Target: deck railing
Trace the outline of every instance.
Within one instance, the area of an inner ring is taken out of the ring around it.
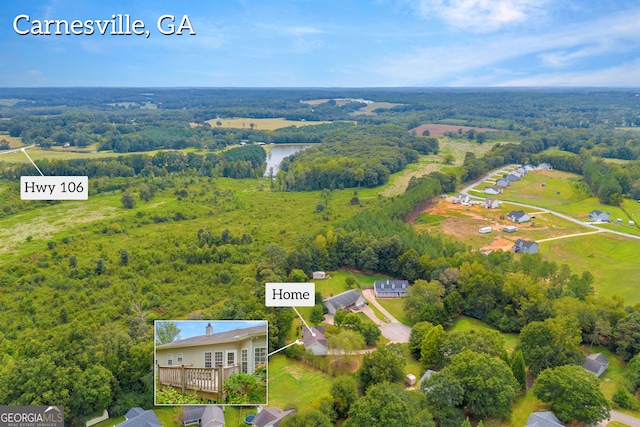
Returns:
[[[163,385],[172,386],[180,390],[184,393],[188,390],[192,390],[209,393],[218,394],[218,402],[224,402],[224,381],[234,374],[240,372],[240,365],[224,366],[219,366],[215,368],[197,368],[190,365],[179,365],[175,366],[158,366],[158,384]]]

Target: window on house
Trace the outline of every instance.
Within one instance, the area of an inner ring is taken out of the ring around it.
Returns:
[[[211,368],[212,366],[212,353],[210,352],[205,352],[204,355],[204,362],[205,368]]]
[[[254,368],[260,366],[265,366],[266,364],[266,347],[258,347],[254,349]]]
[[[182,362],[183,360],[183,353],[178,353],[177,356],[177,362]]]
[[[221,351],[216,351],[214,354],[214,367],[217,367],[223,365],[223,352]]]
[[[248,373],[248,349],[242,349],[241,352],[241,372],[246,373]]]
[[[167,356],[167,363],[168,365],[172,365],[173,363],[173,354],[171,353],[170,352]]]
[[[235,365],[236,359],[236,351],[228,351],[227,354],[226,366],[231,366]]]

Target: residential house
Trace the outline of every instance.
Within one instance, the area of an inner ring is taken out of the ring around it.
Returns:
[[[225,425],[224,412],[222,407],[218,405],[203,405],[201,406],[193,405],[183,406],[182,415],[183,427],[195,426],[204,427],[222,427]]]
[[[491,187],[485,187],[483,191],[486,194],[496,195],[501,193],[503,191],[497,187],[493,186],[489,186]]]
[[[524,427],[563,427],[565,426],[552,412],[546,411],[537,412],[531,413]]]
[[[608,359],[601,353],[595,353],[587,356],[585,361],[582,366],[583,368],[599,377],[608,369],[609,363]]]
[[[524,166],[524,169],[528,172],[535,170],[535,169],[531,164],[530,166],[529,164]]]
[[[117,427],[163,427],[153,410],[144,410],[140,407],[136,407],[130,409],[125,415],[125,421],[117,425]]]
[[[470,196],[467,194],[463,194],[461,193],[454,196],[453,204],[461,204],[466,205],[470,204]]]
[[[527,170],[523,165],[515,170],[515,172],[519,173],[521,177],[527,174],[528,171]]]
[[[521,177],[513,173],[510,173],[506,175],[503,178],[512,183],[515,182],[522,180],[521,179]]]
[[[539,246],[537,242],[527,241],[520,239],[518,239],[513,247],[513,251],[517,253],[525,253],[534,254],[539,252]]]
[[[511,182],[504,178],[503,178],[496,180],[495,186],[498,187],[504,188],[510,186],[511,184]]]
[[[490,198],[483,200],[482,205],[483,207],[488,209],[499,208],[500,206],[500,202],[496,199]]]
[[[408,281],[404,280],[390,280],[378,280],[374,282],[374,290],[376,298],[400,298],[405,297],[406,290],[408,289]]]
[[[542,163],[537,166],[537,169],[542,170],[552,170],[552,166],[548,163]]]
[[[507,219],[513,222],[520,223],[526,222],[531,220],[531,217],[523,211],[519,210],[520,211],[512,211],[507,215]]]
[[[252,427],[275,427],[279,426],[282,420],[291,414],[295,413],[295,410],[282,411],[278,408],[274,407],[259,407],[259,412],[252,421]]]
[[[610,222],[610,214],[606,212],[599,210],[594,210],[592,211],[591,211],[588,217],[589,221],[600,222]]]
[[[325,272],[323,271],[316,271],[312,273],[312,279],[315,280],[322,280],[327,278],[327,276]]]
[[[521,179],[523,178],[524,174],[523,172],[518,169],[512,171],[508,174],[513,175]]]
[[[320,327],[314,326],[310,329],[314,332],[313,333],[305,326],[303,326],[302,339],[305,349],[311,350],[314,355],[327,355],[328,351],[328,341],[325,335],[325,327]]]
[[[329,297],[323,300],[323,305],[327,308],[329,315],[335,315],[336,311],[340,308],[347,310],[357,310],[364,306],[365,302],[365,299],[358,289],[353,289],[331,297]]]
[[[433,374],[437,372],[438,371],[435,371],[428,369],[423,375],[418,382],[420,388],[421,387],[422,387],[424,381],[425,381],[430,378]],[[431,387],[427,388],[423,391],[427,392],[431,391]]]
[[[267,321],[259,325],[246,328],[214,333],[211,323],[207,325],[205,335],[188,338],[156,346],[156,360],[158,365],[184,365],[197,368],[215,368],[219,366],[229,367],[239,365],[240,371],[244,373],[253,373],[257,367],[265,366],[267,362]]]

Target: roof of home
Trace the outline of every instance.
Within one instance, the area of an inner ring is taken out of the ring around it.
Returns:
[[[212,334],[192,337],[157,346],[156,349],[164,349],[178,347],[184,347],[206,345],[216,343],[237,341],[251,336],[267,334],[267,325],[266,324],[246,328]]]
[[[542,411],[540,412],[535,412],[531,413],[525,426],[526,427],[564,427],[564,425],[552,412],[546,411]]]
[[[523,210],[518,210],[520,211],[512,211],[506,216],[509,218],[514,217],[512,218],[518,219],[526,215]]]
[[[333,296],[329,297],[323,300],[323,302],[331,305],[336,308],[345,307],[356,303],[358,299],[362,297],[362,294],[356,289],[352,289]]]
[[[594,210],[590,212],[590,215],[599,215],[604,214],[608,215],[608,213],[601,210]]]
[[[311,328],[315,332],[315,336],[312,335],[308,328],[303,328],[302,338],[305,348],[315,345],[327,346],[328,342],[324,334],[325,332],[325,327],[319,327],[315,326]]]
[[[406,291],[408,284],[408,280],[391,280],[385,279],[387,280],[376,280],[374,283],[375,290],[378,292],[393,292]]]
[[[221,407],[217,405],[204,405],[200,406],[183,406],[183,422],[185,422],[200,420],[200,427],[216,427],[225,425],[224,413]]]
[[[278,408],[274,407],[263,407],[259,414],[254,418],[252,422],[254,426],[263,427],[267,425],[277,425],[283,419],[287,416],[295,412],[295,410],[282,411]]]
[[[155,413],[151,410],[144,410],[140,407],[136,407],[129,410],[125,416],[126,420],[118,425],[118,427],[162,427],[162,425],[158,419]]]
[[[518,239],[515,244],[515,245],[520,247],[523,248],[529,248],[533,246],[533,245],[537,245],[537,243],[533,241],[528,241],[520,239]]]
[[[437,372],[430,369],[429,369],[423,374],[424,375],[420,378],[419,383],[421,383],[425,380],[429,378],[435,373]]]
[[[608,367],[609,361],[605,356],[600,353],[595,353],[597,354],[592,354],[588,355],[583,364],[583,368],[597,375],[602,373],[601,369]]]

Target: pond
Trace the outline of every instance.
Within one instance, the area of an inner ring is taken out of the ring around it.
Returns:
[[[267,165],[266,167],[264,176],[269,176],[270,168],[273,168],[273,174],[276,175],[279,169],[279,166],[283,159],[291,155],[318,144],[302,143],[299,144],[277,144],[271,145],[266,160]]]

